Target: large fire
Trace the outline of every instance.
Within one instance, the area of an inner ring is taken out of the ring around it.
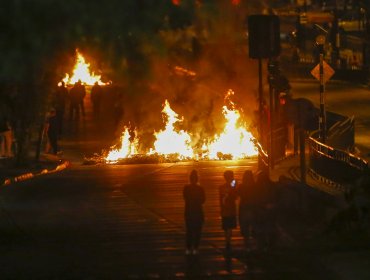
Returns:
[[[88,85],[94,85],[95,82],[98,82],[99,85],[103,85],[107,84],[101,81],[101,76],[99,75],[95,75],[95,73],[94,72],[90,72],[90,64],[86,63],[85,59],[82,55],[77,49],[76,51],[76,62],[74,67],[72,76],[71,76],[67,73],[63,81],[66,85],[72,85],[76,83],[76,82],[80,80],[83,84]]]
[[[166,99],[162,114],[164,115],[164,119],[167,119],[165,129],[157,133],[157,132],[154,133],[156,140],[154,144],[154,151],[150,151],[152,152],[164,155],[171,154],[178,154],[182,158],[190,158],[194,156],[194,152],[190,145],[191,141],[191,138],[189,134],[182,130],[178,131],[178,132],[174,130],[174,126],[176,122],[181,122],[182,120],[178,119],[178,114],[173,111],[170,106],[169,102]]]
[[[223,106],[223,114],[226,120],[224,128],[221,134],[215,136],[211,139],[203,141],[202,153],[199,155],[192,146],[192,141],[191,134],[183,130],[175,130],[175,124],[183,122],[183,118],[179,118],[178,114],[171,109],[169,102],[166,99],[164,105],[162,112],[165,123],[165,128],[158,132],[154,132],[155,139],[154,148],[147,153],[149,155],[157,154],[165,156],[175,155],[180,159],[219,159],[223,157],[219,155],[226,155],[231,159],[240,159],[257,155],[258,152],[254,144],[254,138],[250,132],[245,128],[245,124],[241,122],[239,110],[236,109],[234,104],[231,100],[231,96],[235,93],[230,89],[225,98],[229,106]],[[120,140],[119,148],[114,146],[105,158],[106,162],[113,163],[133,156],[138,154],[139,139],[135,130],[135,135],[130,135],[129,130],[126,126]]]
[[[108,154],[105,159],[107,162],[114,163],[120,160],[120,159],[127,158],[138,153],[138,139],[136,136],[136,130],[132,138],[129,132],[129,128],[125,127],[120,139],[119,147],[114,146]]]
[[[225,126],[223,131],[219,136],[215,136],[215,140],[211,141],[212,142],[205,147],[208,152],[208,157],[212,159],[218,159],[220,153],[228,155],[231,155],[233,159],[239,159],[258,154],[256,148],[252,140],[254,138],[250,132],[246,130],[245,125],[242,126],[238,123],[242,120],[240,120],[240,112],[235,108],[235,104],[231,101],[231,97],[235,93],[231,90],[229,90],[224,100],[229,103],[230,109],[225,105],[223,108],[223,114],[226,120]]]

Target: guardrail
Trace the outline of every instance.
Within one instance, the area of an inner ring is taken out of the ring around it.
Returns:
[[[331,147],[320,142],[312,137],[309,137],[308,144],[309,142],[309,167],[311,172],[317,176],[321,176],[326,181],[330,181],[334,184],[344,185],[358,178],[368,171],[368,162],[361,158],[348,152]]]
[[[327,144],[340,150],[347,150],[352,151],[355,145],[355,121],[354,117],[345,117],[331,112],[327,112],[327,119],[330,115],[333,121],[335,121],[329,128],[327,132]]]

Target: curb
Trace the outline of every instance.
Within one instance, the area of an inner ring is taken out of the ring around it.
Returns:
[[[44,169],[41,171],[37,173],[33,173],[29,172],[30,173],[25,173],[21,175],[11,178],[9,178],[5,179],[1,186],[1,187],[8,186],[14,183],[21,182],[26,180],[31,179],[38,176],[55,173],[63,170],[70,166],[70,162],[69,161],[65,161],[56,166],[56,168],[50,170],[46,169]]]

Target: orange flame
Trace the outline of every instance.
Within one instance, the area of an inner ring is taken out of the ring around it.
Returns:
[[[101,76],[99,75],[95,75],[94,72],[90,73],[90,68],[89,70],[90,64],[86,63],[85,59],[80,52],[76,49],[76,62],[74,67],[72,76],[70,77],[68,73],[67,73],[65,77],[62,81],[67,85],[67,84],[72,85],[76,83],[76,82],[80,80],[83,84],[90,85],[94,85],[95,82],[98,82],[99,85],[107,85],[101,81]]]
[[[128,127],[125,127],[120,139],[120,148],[116,148],[116,146],[111,147],[111,151],[109,153],[105,158],[106,162],[112,163],[116,163],[117,162],[121,159],[127,158],[133,155],[138,154],[138,146],[139,146],[136,130],[135,131],[135,136],[133,140],[130,140],[131,137],[129,131]]]
[[[167,118],[167,122],[164,130],[154,133],[156,140],[154,144],[154,152],[165,155],[172,154],[179,154],[183,158],[189,157],[193,157],[194,153],[190,145],[191,141],[191,138],[189,134],[182,130],[176,132],[174,129],[174,124],[183,120],[184,119],[178,119],[178,114],[173,111],[170,106],[169,102],[165,99],[165,104],[162,113]]]
[[[218,159],[218,153],[227,154],[231,155],[233,159],[239,159],[243,158],[257,155],[258,151],[254,145],[253,140],[254,138],[250,132],[246,130],[244,126],[238,125],[240,121],[240,111],[234,108],[234,104],[229,98],[235,93],[231,90],[229,90],[225,98],[230,104],[232,108],[230,111],[227,106],[223,106],[223,113],[226,119],[226,123],[223,131],[220,135],[216,136],[214,140],[209,144],[204,147],[208,152],[208,157],[211,159]]]
[[[230,89],[225,98],[231,108],[227,106],[223,106],[223,111],[226,121],[223,131],[220,135],[215,135],[212,140],[206,141],[202,148],[203,153],[199,158],[218,159],[218,154],[230,155],[232,159],[240,159],[257,155],[258,151],[253,143],[254,137],[245,127],[245,123],[242,123],[240,119],[241,118],[239,110],[235,109],[235,105],[230,99],[234,92]],[[183,130],[175,131],[175,124],[183,122],[183,118],[179,118],[177,113],[172,110],[168,101],[166,99],[162,112],[166,124],[164,129],[158,132],[153,132],[156,139],[154,143],[154,148],[150,150],[148,154],[154,154],[167,155],[176,154],[181,159],[198,158],[191,144],[191,138],[190,134]],[[130,140],[129,130],[126,126],[120,141],[121,145],[120,149],[113,147],[106,158],[106,162],[113,163],[136,154],[139,146],[139,141],[135,130],[135,138]]]

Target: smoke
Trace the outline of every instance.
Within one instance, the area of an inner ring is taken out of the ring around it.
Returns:
[[[151,148],[155,140],[154,131],[158,132],[164,128],[166,121],[162,111],[165,100],[169,101],[172,109],[182,118],[181,122],[176,123],[176,128],[184,130],[191,134],[193,147],[201,147],[203,143],[212,139],[217,134],[221,133],[224,127],[225,119],[222,113],[222,107],[229,104],[225,100],[225,96],[228,90],[232,89],[236,94],[230,98],[241,113],[243,120],[247,125],[251,125],[254,110],[256,110],[257,90],[258,83],[256,63],[248,59],[246,54],[235,54],[231,57],[219,57],[223,53],[222,46],[214,46],[214,53],[204,55],[197,66],[194,76],[181,75],[175,72],[170,66],[161,64],[159,59],[154,59],[151,64],[154,75],[149,83],[139,83],[134,87],[126,87],[123,104],[124,110],[124,117],[121,123],[137,129],[142,151],[147,151]],[[218,60],[211,61],[217,55]],[[223,63],[231,61],[229,65]]]
[[[236,22],[230,23],[220,20],[207,28],[207,32],[203,29],[199,31],[193,26],[179,30],[161,31],[159,38],[163,43],[162,49],[154,48],[143,37],[135,43],[135,59],[131,59],[127,66],[133,70],[129,76],[123,91],[124,95],[123,101],[124,113],[121,123],[121,131],[124,124],[137,129],[143,151],[147,151],[153,144],[155,140],[153,133],[164,129],[165,121],[161,112],[166,98],[173,109],[183,121],[178,123],[176,128],[184,130],[191,134],[193,147],[201,147],[206,140],[210,140],[217,134],[222,132],[225,121],[221,108],[225,105],[225,95],[230,88],[236,93],[231,99],[243,117],[242,121],[249,125],[253,122],[253,112],[257,109],[258,83],[258,73],[257,62],[248,58],[247,40],[241,30],[232,30]],[[243,26],[242,22],[238,25]]]

